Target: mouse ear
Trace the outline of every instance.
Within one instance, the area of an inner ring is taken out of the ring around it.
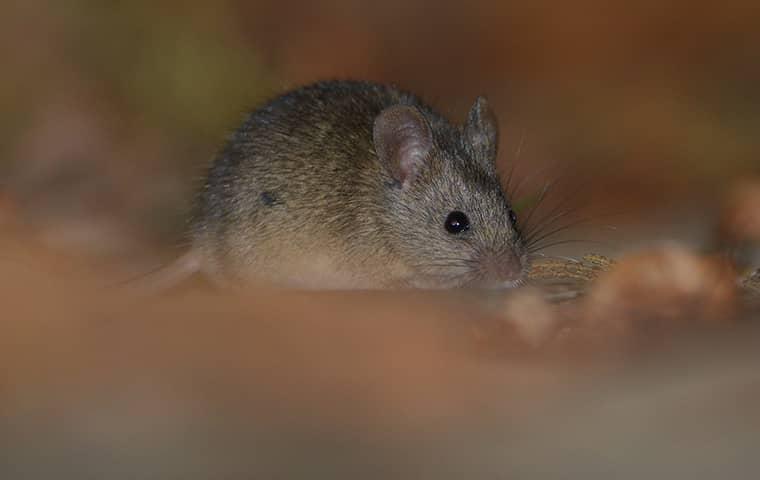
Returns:
[[[433,145],[432,134],[428,123],[421,113],[415,107],[400,105],[395,105],[385,109],[375,118],[373,130],[373,138],[375,149],[379,159],[386,167],[392,176],[404,187],[409,185],[424,164]]]
[[[464,129],[465,137],[468,142],[478,154],[483,155],[491,162],[495,159],[498,146],[498,134],[499,132],[498,121],[495,114],[488,104],[486,97],[480,96],[476,100],[469,112],[468,119]]]

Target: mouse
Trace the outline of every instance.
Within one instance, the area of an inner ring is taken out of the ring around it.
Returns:
[[[210,164],[190,215],[188,233],[190,248],[161,283],[171,283],[191,272],[201,272],[218,285],[240,285],[255,281],[306,289],[511,288],[523,284],[530,261],[515,213],[495,167],[499,141],[498,119],[484,96],[477,97],[462,124],[452,123],[413,93],[386,84],[355,80],[318,81],[283,93],[250,112]]]

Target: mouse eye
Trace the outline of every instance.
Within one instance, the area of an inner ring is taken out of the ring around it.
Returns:
[[[511,223],[513,226],[516,225],[517,221],[517,217],[515,212],[513,211],[515,210],[510,209],[508,215],[509,215],[509,219]]]
[[[445,223],[445,227],[448,232],[452,234],[457,234],[469,229],[470,223],[468,218],[463,212],[459,211],[452,211],[447,217]]]

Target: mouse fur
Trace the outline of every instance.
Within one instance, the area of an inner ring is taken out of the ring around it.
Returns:
[[[190,225],[193,264],[221,283],[235,283],[258,279],[290,286],[310,288],[443,288],[467,286],[508,287],[520,284],[528,264],[527,253],[495,167],[498,144],[498,124],[484,97],[477,98],[464,125],[454,125],[414,95],[387,85],[358,81],[325,81],[295,89],[272,100],[250,113],[213,161],[197,199]],[[463,212],[470,226],[455,235],[444,225],[450,212]]]

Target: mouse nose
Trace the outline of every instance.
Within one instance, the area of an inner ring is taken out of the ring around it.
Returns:
[[[496,287],[507,285],[518,280],[523,277],[524,266],[519,257],[512,253],[507,254],[497,255],[490,254],[482,256],[480,263],[481,280],[484,285]]]

